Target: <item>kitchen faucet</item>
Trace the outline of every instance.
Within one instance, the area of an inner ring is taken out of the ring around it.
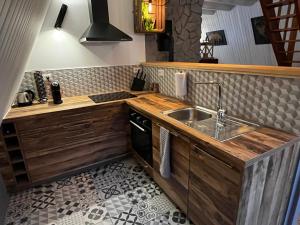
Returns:
[[[223,109],[222,104],[222,84],[216,81],[210,81],[208,82],[194,82],[194,84],[199,85],[199,84],[218,85],[218,97],[217,114],[217,122],[221,124],[224,124],[225,118],[225,109]]]

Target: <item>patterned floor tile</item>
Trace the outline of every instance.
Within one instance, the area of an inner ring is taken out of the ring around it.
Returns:
[[[37,210],[36,210],[30,214],[30,224],[32,225],[47,224],[51,224],[56,223],[58,219],[59,219],[57,214],[57,210],[55,206],[51,206],[43,209]]]
[[[58,218],[62,218],[66,216],[69,216],[74,213],[82,211],[81,210],[80,205],[81,204],[77,202],[67,201],[65,202],[57,208],[57,212]]]
[[[151,195],[152,197],[152,198],[159,195],[163,193],[163,192],[159,186],[154,182],[150,182],[148,181],[144,186],[145,190],[146,188],[147,193]]]
[[[187,219],[186,215],[179,210],[178,209],[174,209],[176,210],[173,210],[165,214],[166,218],[167,218],[170,225],[192,225],[192,223],[188,220],[190,219]]]
[[[151,225],[190,225],[184,214],[177,210],[160,188],[144,171],[142,167],[138,165],[134,159],[130,158],[122,161],[114,162],[98,168],[50,183],[37,186],[25,192],[18,193],[11,196],[6,218],[6,224],[13,225],[109,225],[140,225],[144,224]]]
[[[168,216],[164,215],[160,215],[162,216],[159,216],[153,220],[147,223],[146,225],[170,225],[169,221]]]
[[[89,209],[84,212],[83,213],[84,219],[86,224],[101,224],[108,220],[108,222],[111,222],[110,219],[109,215],[104,203],[100,203],[90,207]]]
[[[32,199],[31,201],[32,194],[32,190],[28,190],[23,192],[17,193],[10,196],[10,202],[9,206],[7,210],[6,221],[7,224],[28,224],[29,216],[31,212],[31,205]]]
[[[155,205],[157,206],[160,213],[160,214],[164,214],[168,212],[176,210],[176,208],[175,206],[164,193],[161,194],[156,196],[149,200],[148,201],[150,204]]]
[[[138,216],[138,222],[145,224],[150,221],[154,219],[159,216],[160,216],[158,205],[154,204],[152,204],[148,201],[142,201],[140,202],[134,206],[132,212]]]
[[[105,201],[113,197],[121,195],[125,192],[123,190],[120,186],[120,184],[116,183],[114,183],[107,186],[101,188],[97,188],[98,196]]]
[[[143,224],[139,222],[138,217],[133,211],[132,207],[130,210],[126,211],[124,211],[117,216],[115,216],[111,217],[112,223],[115,225],[141,225]]]
[[[38,192],[38,194],[33,194],[31,203],[32,212],[34,212],[37,210],[41,210],[47,208],[47,207],[56,205],[55,196],[55,192],[51,190],[46,190],[48,191]]]
[[[105,201],[105,206],[110,216],[116,216],[123,212],[123,211],[127,211],[132,208],[132,205],[128,199],[125,195],[120,195],[115,197],[108,199],[110,200]]]
[[[52,225],[84,225],[86,224],[83,216],[81,212],[76,212],[69,216],[67,216],[59,220],[54,224]],[[48,224],[51,225],[53,224]]]
[[[128,198],[132,205],[136,205],[137,204],[141,201],[146,201],[152,199],[152,197],[147,191],[145,188],[139,187],[132,191],[130,191],[126,193],[126,197]]]

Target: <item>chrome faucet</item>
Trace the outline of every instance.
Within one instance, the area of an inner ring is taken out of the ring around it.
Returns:
[[[217,122],[221,124],[223,124],[225,120],[225,109],[223,109],[222,104],[222,84],[218,82],[214,81],[210,81],[208,82],[195,82],[193,83],[197,85],[200,84],[217,85],[218,85],[218,97],[217,114]]]

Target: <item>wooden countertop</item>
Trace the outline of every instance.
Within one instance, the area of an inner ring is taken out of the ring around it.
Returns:
[[[239,136],[230,140],[223,142],[221,142],[182,123],[161,113],[164,111],[178,109],[189,106],[176,99],[156,94],[142,95],[138,98],[130,99],[126,100],[127,104],[135,108],[140,111],[145,113],[154,118],[163,124],[167,124],[169,127],[173,127],[184,135],[189,137],[196,141],[200,141],[210,148],[212,148],[219,152],[222,157],[227,157],[236,164],[236,166],[241,168],[245,166],[249,166],[255,162],[288,144],[290,144],[300,140],[297,136],[273,129],[262,127]]]
[[[100,103],[96,103],[93,101],[87,96],[75,96],[73,97],[69,97],[63,98],[63,103],[58,105],[52,103],[51,101],[45,104],[41,104],[37,103],[30,106],[24,107],[20,107],[12,108],[5,117],[4,120],[9,120],[31,116],[47,113],[55,112],[79,108],[92,106],[104,104],[108,104],[116,102],[124,102],[124,100],[120,100],[108,102]],[[137,96],[143,94],[150,93],[149,91],[133,92],[129,92]]]
[[[63,104],[55,105],[52,103],[42,104],[38,104],[26,107],[12,108],[3,121],[8,121],[41,114],[94,106],[104,104],[113,104],[126,102],[129,105],[159,121],[181,132],[182,134],[191,138],[195,141],[200,141],[211,148],[215,149],[220,153],[222,157],[226,157],[235,163],[237,167],[241,168],[247,165],[249,165],[262,158],[283,146],[299,140],[297,136],[280,131],[268,128],[258,128],[257,130],[246,133],[235,138],[224,142],[220,142],[205,134],[195,130],[176,120],[161,113],[164,111],[184,108],[190,106],[177,99],[157,94],[146,92],[132,92],[132,94],[140,95],[139,97],[130,99],[99,103],[95,103],[87,96],[82,96],[68,97],[63,99]]]
[[[266,76],[274,77],[289,78],[300,78],[300,68],[294,67],[267,66],[257,65],[249,65],[227,64],[210,64],[200,63],[178,62],[147,62],[141,64],[144,66],[157,67],[185,69],[197,69],[207,71],[226,72],[231,73],[246,74]]]

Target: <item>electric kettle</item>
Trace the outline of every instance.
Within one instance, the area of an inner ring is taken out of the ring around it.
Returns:
[[[18,106],[22,107],[23,106],[27,106],[32,105],[33,99],[34,101],[35,96],[34,92],[30,90],[26,90],[26,91],[18,93],[17,96],[17,102]]]

